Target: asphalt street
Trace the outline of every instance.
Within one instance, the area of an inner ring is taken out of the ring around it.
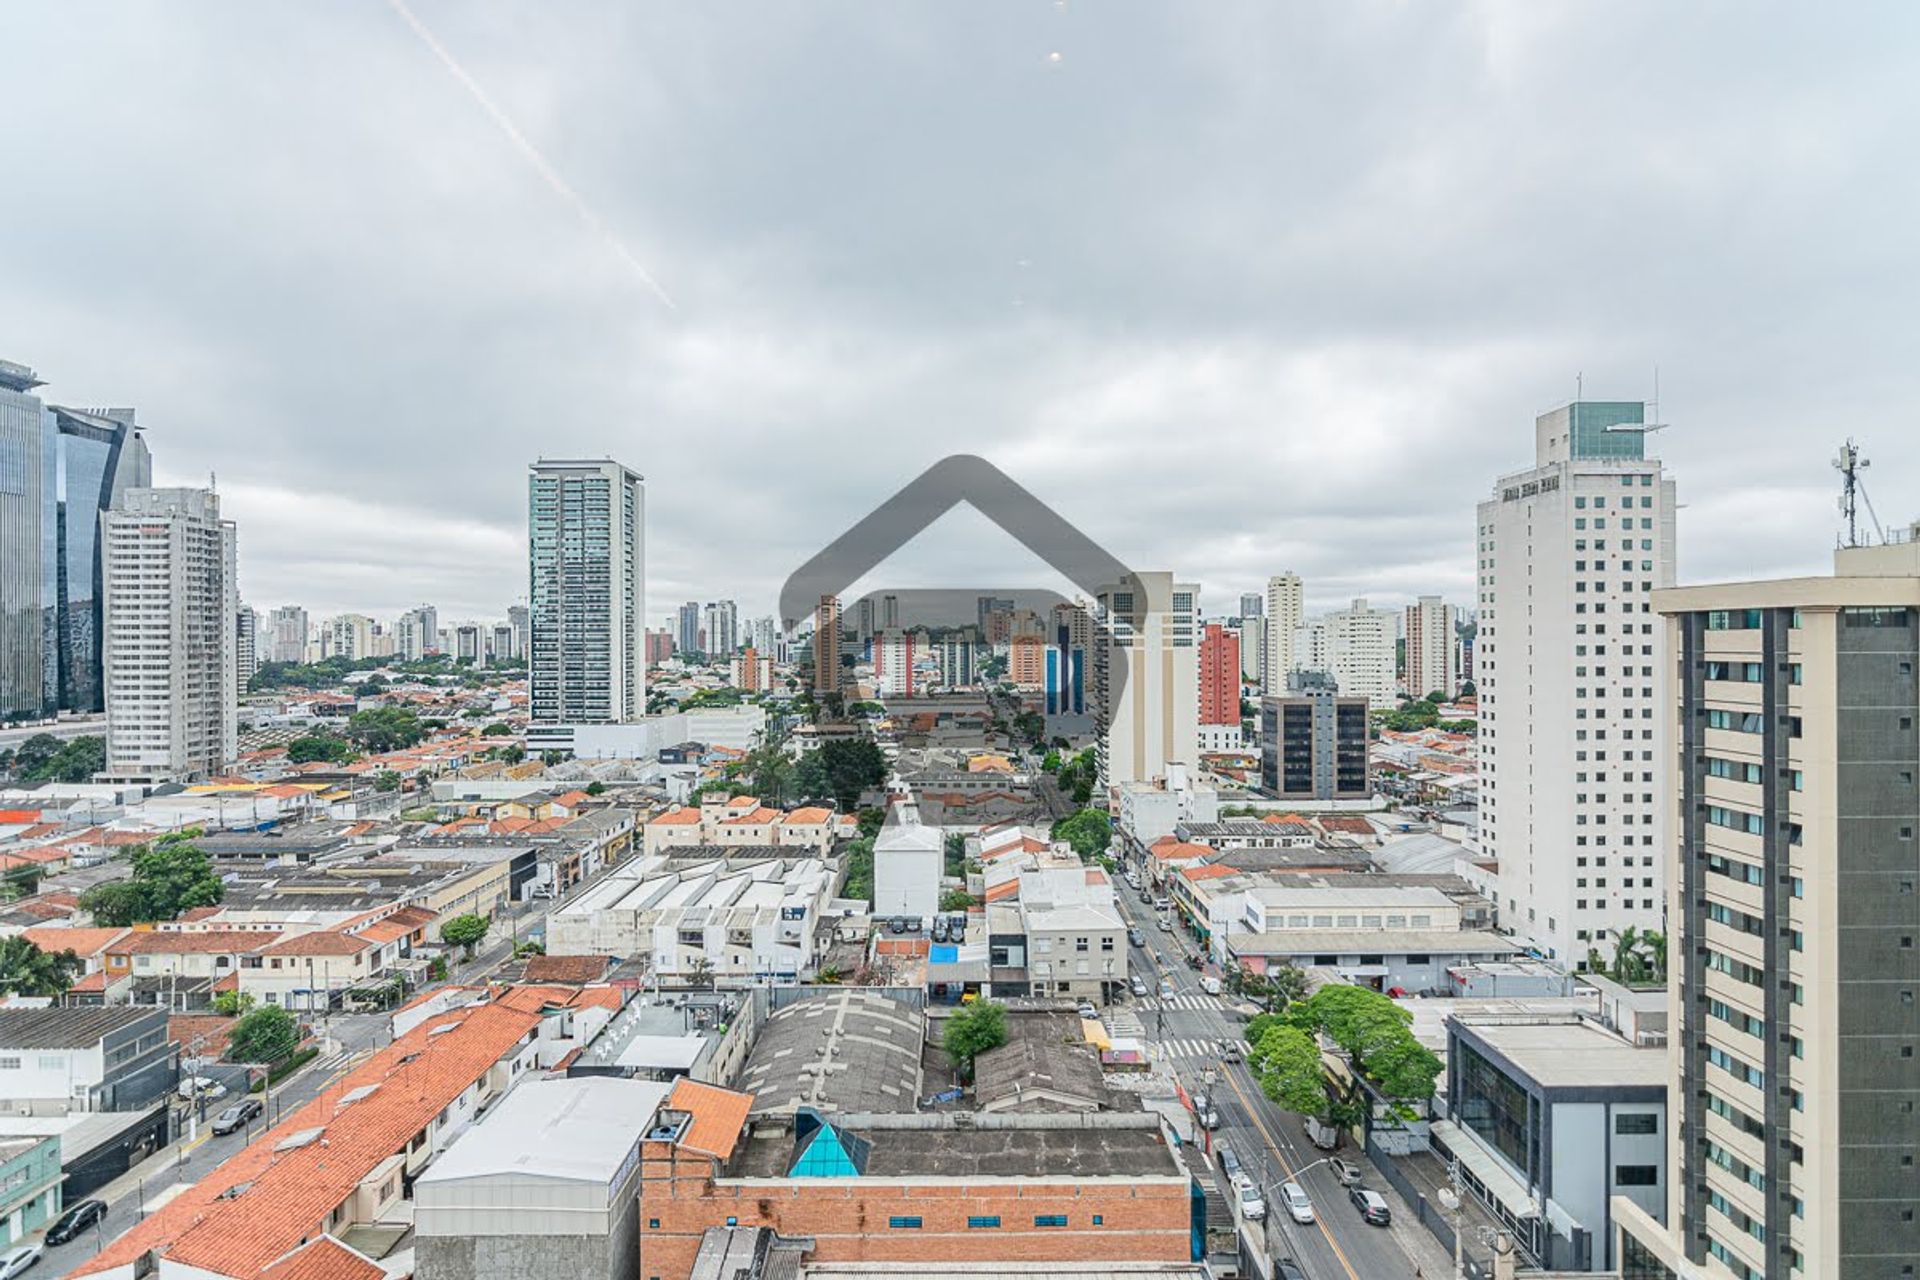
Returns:
[[[243,1129],[222,1137],[211,1134],[210,1124],[224,1108],[245,1095],[237,1088],[226,1097],[207,1101],[204,1121],[196,1113],[191,1128],[182,1125],[182,1140],[155,1154],[90,1197],[108,1201],[110,1210],[101,1224],[63,1245],[48,1248],[41,1262],[45,1275],[61,1275],[83,1263],[153,1210],[238,1151],[277,1117],[311,1100],[340,1075],[354,1067],[386,1039],[387,1018],[384,1013],[335,1015],[327,1019],[323,1030],[327,1043],[313,1063],[265,1098],[267,1111]]]
[[[1185,960],[1197,950],[1183,934],[1160,930],[1151,907],[1123,882],[1116,889],[1123,913],[1142,933],[1146,946],[1131,949],[1132,972],[1144,975],[1157,994],[1131,1002],[1156,1050],[1156,1063],[1189,1091],[1209,1091],[1221,1118],[1221,1128],[1202,1138],[1213,1151],[1223,1142],[1231,1146],[1243,1165],[1265,1188],[1269,1209],[1264,1231],[1269,1255],[1294,1258],[1312,1280],[1414,1280],[1418,1265],[1426,1276],[1447,1275],[1451,1269],[1436,1240],[1414,1220],[1410,1209],[1350,1144],[1337,1154],[1363,1167],[1363,1184],[1385,1196],[1396,1218],[1391,1229],[1365,1224],[1324,1161],[1326,1155],[1307,1142],[1299,1116],[1279,1108],[1266,1098],[1246,1066],[1221,1063],[1218,1048],[1223,1040],[1243,1041],[1244,1020],[1222,999],[1203,992],[1199,974]],[[1278,1203],[1278,1186],[1291,1179],[1304,1187],[1316,1211],[1314,1224],[1295,1224]],[[1171,980],[1172,996],[1160,995],[1162,977]]]

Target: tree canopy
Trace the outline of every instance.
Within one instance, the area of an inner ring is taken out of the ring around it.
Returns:
[[[835,738],[827,741],[801,758],[794,772],[794,785],[801,796],[812,799],[831,800],[843,811],[853,811],[863,791],[882,785],[887,777],[886,759],[878,744],[866,738]]]
[[[429,728],[411,709],[402,707],[379,707],[356,712],[348,719],[346,736],[365,751],[376,754],[407,748],[417,744],[427,735]]]
[[[963,1080],[972,1078],[976,1056],[1006,1043],[1007,1033],[1004,1005],[986,1000],[982,1000],[969,1005],[963,1005],[947,1019],[943,1035],[943,1047]]]
[[[1330,1101],[1325,1084],[1324,1068],[1319,1048],[1312,1035],[1302,1028],[1286,1025],[1277,1017],[1262,1015],[1274,1019],[1264,1025],[1260,1037],[1254,1041],[1248,1055],[1248,1063],[1266,1096],[1278,1105],[1297,1113],[1322,1117],[1327,1116]]]
[[[77,783],[86,782],[105,767],[105,739],[97,736],[86,736],[63,740],[51,734],[37,734],[23,741],[12,753],[11,773],[21,782],[46,782]]]
[[[201,833],[196,829],[164,836],[133,854],[131,878],[99,884],[81,896],[81,906],[92,914],[97,924],[110,927],[172,920],[185,910],[218,904],[224,896],[224,884],[213,868],[211,858],[192,841]]]
[[[297,1022],[287,1010],[277,1005],[262,1005],[245,1012],[236,1020],[230,1033],[226,1057],[235,1062],[262,1064],[278,1063],[292,1055],[298,1047],[300,1036]]]
[[[82,963],[72,950],[57,952],[46,951],[21,936],[0,937],[0,995],[36,997],[58,997],[69,988],[82,969]]]
[[[353,744],[328,730],[304,735],[289,742],[287,748],[289,762],[297,764],[313,762],[344,763],[357,756]]]
[[[1090,858],[1108,848],[1111,837],[1111,817],[1105,810],[1084,808],[1053,823],[1050,834],[1053,839],[1067,842],[1082,859]]]
[[[469,960],[478,945],[490,931],[491,921],[489,917],[475,913],[466,913],[454,916],[442,923],[440,930],[441,939],[446,945],[462,947]]]

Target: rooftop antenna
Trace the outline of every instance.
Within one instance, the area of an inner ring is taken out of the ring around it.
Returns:
[[[1844,547],[1861,547],[1858,515],[1859,504],[1864,503],[1877,540],[1884,542],[1884,534],[1865,488],[1861,474],[1871,463],[1863,456],[1855,442],[1849,438],[1840,449],[1832,464],[1843,476],[1843,490],[1838,502],[1840,512],[1845,516],[1847,525]]]

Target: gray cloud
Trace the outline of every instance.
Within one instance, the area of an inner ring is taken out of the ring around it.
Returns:
[[[1471,592],[1473,502],[1529,458],[1532,414],[1572,395],[1645,396],[1659,366],[1688,579],[1818,569],[1833,539],[1829,454],[1848,433],[1868,442],[1873,493],[1890,521],[1920,513],[1920,470],[1901,411],[1920,391],[1910,304],[1920,193],[1905,154],[1917,12],[1891,3],[1834,14],[1796,6],[1111,4],[673,6],[413,3],[417,13],[679,304],[668,312],[539,177],[389,7],[206,2],[16,5],[1,96],[12,198],[0,203],[0,356],[34,363],[57,399],[141,406],[161,475],[186,482],[216,469],[241,529],[244,590],[253,601],[387,614],[429,598],[448,616],[494,617],[523,592],[524,463],[539,453],[613,453],[649,476],[650,616],[685,598],[733,595],[760,613],[792,566],[937,457],[963,450],[989,457],[1130,564],[1198,577],[1214,610],[1283,566],[1305,573],[1315,603]],[[912,573],[978,581],[983,548],[970,536],[917,547]]]

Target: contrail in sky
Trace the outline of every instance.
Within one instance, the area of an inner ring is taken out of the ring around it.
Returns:
[[[387,0],[390,6],[415,34],[462,84],[508,139],[551,189],[568,204],[588,227],[599,234],[654,295],[668,308],[678,310],[673,300],[607,224],[577,191],[567,183],[502,109],[491,100],[481,86],[402,0]]]

